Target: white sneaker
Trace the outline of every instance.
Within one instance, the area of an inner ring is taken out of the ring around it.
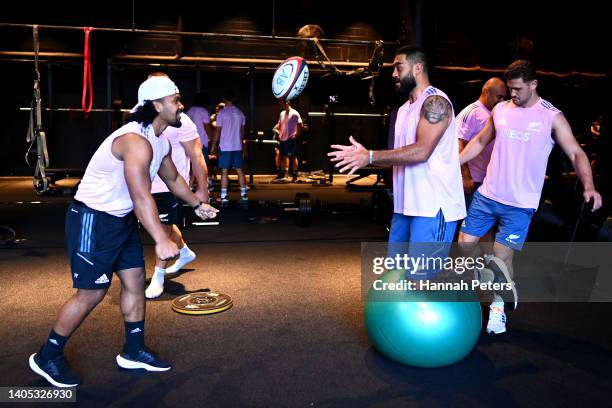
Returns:
[[[196,255],[193,251],[189,250],[189,252],[185,255],[181,255],[173,265],[167,268],[165,273],[168,274],[172,273],[176,273],[185,266],[194,260],[195,260],[196,256]]]
[[[490,334],[500,334],[506,332],[506,316],[504,310],[498,307],[491,307],[490,309],[489,318],[486,330]]]
[[[159,297],[163,293],[163,289],[164,289],[163,283],[160,284],[157,280],[153,279],[152,278],[151,282],[145,291],[145,295],[147,299],[153,299]]]

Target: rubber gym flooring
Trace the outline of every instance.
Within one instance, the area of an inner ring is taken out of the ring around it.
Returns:
[[[278,222],[266,223],[269,209],[226,209],[220,226],[191,227],[184,230],[186,240],[199,257],[184,272],[168,281],[162,298],[147,303],[146,339],[149,346],[173,364],[173,370],[163,373],[126,372],[116,367],[115,356],[121,349],[124,335],[119,303],[120,286],[116,276],[108,295],[73,336],[65,349],[69,362],[84,382],[77,390],[78,406],[155,406],[278,407],[531,406],[612,406],[612,331],[609,321],[611,304],[553,304],[525,303],[509,314],[508,333],[493,337],[483,332],[475,350],[461,362],[445,368],[421,369],[396,364],[376,352],[368,341],[363,324],[359,261],[361,241],[386,241],[386,229],[362,214],[315,218],[309,228],[296,227],[290,214],[278,214]],[[72,293],[63,233],[64,214],[71,197],[36,197],[29,178],[0,178],[0,225],[10,225],[24,242],[0,249],[0,312],[2,316],[0,355],[0,386],[47,386],[46,382],[29,370],[27,360],[46,338],[60,306]],[[357,201],[370,195],[346,192],[341,178],[333,187],[255,183],[250,199],[291,200],[296,192],[305,191],[328,202]],[[181,315],[171,310],[170,303],[178,295],[207,288],[233,296],[233,308],[215,315],[195,316]],[[152,241],[143,233],[149,277],[154,261]]]

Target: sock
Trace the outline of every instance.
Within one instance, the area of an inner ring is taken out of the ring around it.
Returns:
[[[125,333],[126,339],[125,343],[124,348],[125,353],[130,354],[134,354],[138,351],[144,348],[144,320],[137,322],[124,322],[125,326]]]
[[[221,189],[221,197],[222,199],[227,198],[227,189]]]
[[[43,346],[40,356],[43,360],[48,360],[60,355],[63,353],[64,347],[69,338],[69,337],[62,336],[57,333],[52,329],[45,344]]]
[[[502,298],[496,293],[495,292],[493,299],[493,301],[490,306],[491,310],[493,308],[499,308],[502,312],[504,309],[504,302]]]
[[[164,281],[165,269],[166,268],[155,267],[153,277],[152,275],[151,283],[155,282],[163,286]]]
[[[190,254],[191,252],[190,248],[188,247],[186,243],[185,243],[183,247],[181,248],[179,253],[179,257],[184,257]]]
[[[240,193],[242,197],[243,197],[247,195],[247,191],[246,187],[241,187],[240,189]]]

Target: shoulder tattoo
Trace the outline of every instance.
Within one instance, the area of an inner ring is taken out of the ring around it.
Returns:
[[[428,122],[432,124],[436,124],[447,119],[451,114],[452,110],[449,101],[445,98],[439,95],[435,95],[426,99],[423,105],[422,110],[422,115]]]

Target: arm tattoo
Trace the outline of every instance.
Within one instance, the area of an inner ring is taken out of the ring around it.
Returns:
[[[451,113],[451,108],[450,104],[447,99],[441,96],[435,95],[428,98],[424,103],[422,109],[422,114],[428,122],[432,124],[436,124],[446,119]]]

